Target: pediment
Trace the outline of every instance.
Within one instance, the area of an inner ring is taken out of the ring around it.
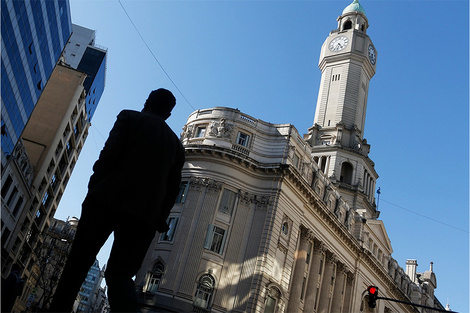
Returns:
[[[389,254],[392,254],[393,250],[391,243],[384,225],[383,221],[379,220],[368,220],[367,222],[371,235],[373,234],[373,235],[378,243],[380,242],[383,247],[387,250]]]

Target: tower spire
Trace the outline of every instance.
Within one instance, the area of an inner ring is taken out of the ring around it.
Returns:
[[[312,155],[318,162],[325,174],[344,191],[344,199],[350,199],[350,206],[357,210],[367,218],[378,218],[375,202],[375,183],[378,176],[374,168],[374,164],[368,157],[370,146],[364,138],[364,131],[369,83],[375,73],[376,65],[376,50],[366,32],[369,25],[364,9],[357,0],[353,0],[351,4],[346,7],[338,18],[338,28],[330,32],[322,47],[319,64],[322,75],[313,125],[306,137],[312,147]]]

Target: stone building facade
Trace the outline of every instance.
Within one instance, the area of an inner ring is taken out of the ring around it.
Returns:
[[[374,76],[377,53],[367,33],[368,21],[362,6],[355,0],[338,19],[338,28],[330,33],[322,48],[320,63],[322,77],[314,124],[303,137],[292,124],[270,124],[232,108],[218,107],[196,111],[190,115],[181,135],[181,139],[186,151],[186,162],[183,169],[180,193],[168,219],[170,230],[155,237],[136,279],[140,289],[142,304],[153,307],[171,308],[179,312],[333,312],[431,312],[393,301],[378,300],[376,308],[369,308],[366,290],[369,285],[377,286],[381,297],[443,308],[433,293],[437,285],[432,268],[427,273],[417,274],[415,262],[410,259],[405,272],[392,257],[393,250],[383,222],[379,220],[374,197],[375,183],[378,176],[368,155],[370,146],[363,137],[369,80]]]

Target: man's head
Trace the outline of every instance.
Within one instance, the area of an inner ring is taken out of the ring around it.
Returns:
[[[156,114],[160,116],[166,120],[171,114],[171,112],[176,103],[176,100],[173,94],[168,90],[161,88],[156,90],[155,90],[150,93],[148,98],[145,103],[143,111],[144,112]]]

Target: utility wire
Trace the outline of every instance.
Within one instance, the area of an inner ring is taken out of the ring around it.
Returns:
[[[193,110],[196,110],[186,97],[184,95],[172,79],[159,61],[155,54],[153,52],[140,32],[133,21],[121,2],[121,0],[118,0],[119,3],[129,20],[145,45],[150,53],[153,57],[159,66],[170,81],[174,86],[189,105]]]
[[[469,231],[465,230],[462,229],[446,223],[440,221],[429,217],[422,214],[418,213],[399,205],[393,203],[385,200],[382,197],[382,201],[399,208],[417,215],[433,221],[440,224],[450,227],[463,232],[465,233],[469,233]]]

